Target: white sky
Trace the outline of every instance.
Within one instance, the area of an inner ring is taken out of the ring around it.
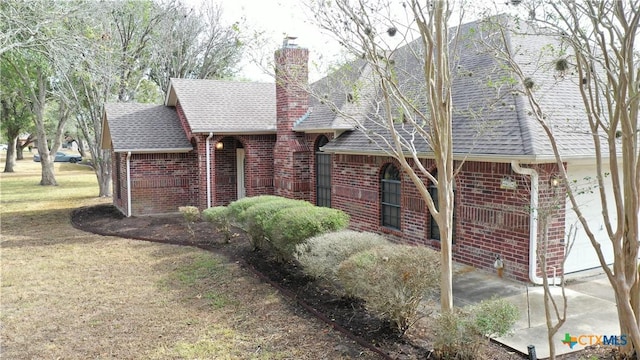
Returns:
[[[280,47],[285,36],[295,36],[297,44],[310,50],[310,68],[312,81],[321,75],[315,70],[314,63],[326,63],[340,52],[339,46],[328,36],[323,34],[313,25],[309,24],[305,10],[300,0],[184,0],[188,3],[198,4],[205,1],[210,1],[222,5],[223,19],[230,24],[244,18],[245,27],[241,30],[250,31],[264,31],[263,38],[269,42],[260,48],[261,55],[271,60],[276,49]],[[264,72],[259,66],[251,64],[251,60],[247,59],[241,64],[242,70],[238,76],[255,81],[273,82],[273,78]]]
[[[339,45],[334,41],[330,35],[324,33],[309,21],[308,11],[303,4],[306,0],[183,0],[188,4],[192,4],[197,7],[204,2],[211,2],[217,4],[221,4],[223,12],[223,20],[230,24],[244,18],[244,31],[264,31],[263,38],[269,41],[259,49],[260,54],[256,56],[256,50],[252,51],[253,57],[259,56],[271,60],[276,49],[280,47],[285,36],[295,36],[297,44],[310,50],[310,80],[314,81],[324,75],[328,66],[341,60],[341,50]],[[241,64],[242,69],[238,75],[242,78],[255,81],[273,82],[273,78],[257,65],[253,64],[250,59],[246,58]],[[504,5],[507,0],[472,0],[474,6],[494,6],[506,10]]]

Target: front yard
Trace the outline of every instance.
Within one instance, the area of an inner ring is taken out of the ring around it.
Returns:
[[[73,228],[70,224],[70,211],[78,207],[110,202],[110,199],[96,199],[97,185],[92,169],[74,164],[55,164],[59,187],[38,186],[40,167],[29,158],[18,162],[15,174],[0,174],[1,258],[0,352],[3,358],[53,358],[76,359],[96,358],[139,359],[248,359],[298,359],[375,358],[292,304],[271,287],[259,281],[252,274],[226,258],[200,249],[94,235]]]

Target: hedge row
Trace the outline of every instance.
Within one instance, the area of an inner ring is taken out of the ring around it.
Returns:
[[[390,321],[403,334],[417,318],[420,305],[432,293],[437,291],[440,277],[440,255],[430,248],[391,244],[380,235],[369,233],[359,233],[352,231],[340,231],[315,237],[297,246],[296,257],[308,275],[327,280],[346,295],[364,300],[367,308],[377,315]]]
[[[244,198],[231,203],[224,214],[226,221],[247,231],[252,244],[256,248],[272,250],[279,261],[285,261],[293,259],[293,254],[297,245],[315,235],[347,228],[350,219],[347,214],[339,210],[314,206],[309,202],[284,198],[270,195],[264,195],[255,197]],[[224,224],[219,226],[224,229]],[[204,219],[208,219],[206,214]]]

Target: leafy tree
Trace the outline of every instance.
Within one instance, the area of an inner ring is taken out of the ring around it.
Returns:
[[[3,80],[0,86],[0,116],[3,134],[7,139],[9,144],[6,155],[4,172],[14,172],[15,160],[19,158],[16,153],[20,146],[17,142],[20,133],[31,126],[33,122],[31,109],[28,100],[20,96],[20,92],[15,89],[25,87],[20,78],[16,76],[5,55],[0,55],[0,73],[2,74]]]

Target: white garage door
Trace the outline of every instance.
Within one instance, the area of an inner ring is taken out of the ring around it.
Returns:
[[[594,166],[579,166],[570,164],[568,167],[568,176],[571,183],[579,188],[577,198],[579,206],[590,225],[591,230],[600,244],[607,263],[611,264],[613,261],[613,253],[611,244],[608,238],[606,229],[602,215],[602,208],[596,180],[596,172]],[[594,268],[600,266],[596,253],[590,241],[572,209],[571,205],[567,199],[566,216],[566,233],[568,233],[571,225],[577,226],[577,233],[574,244],[566,260],[565,267],[565,272],[569,273]],[[605,178],[605,182],[609,199],[613,199],[610,183],[610,178]],[[610,210],[611,222],[615,224],[616,219],[615,212]],[[612,200],[608,202],[611,208]]]

